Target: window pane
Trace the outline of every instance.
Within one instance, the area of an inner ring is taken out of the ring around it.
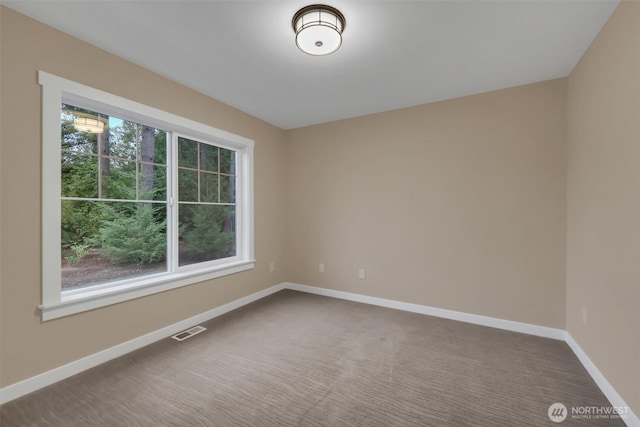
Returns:
[[[198,202],[198,172],[196,171],[181,169],[179,169],[178,174],[178,193],[179,201],[194,202]]]
[[[98,197],[98,157],[89,155],[76,154],[72,152],[61,151],[61,189],[63,197],[94,198]]]
[[[102,198],[115,199],[127,199],[136,200],[136,162],[104,158],[102,158],[102,167],[101,171],[102,177]]]
[[[138,176],[139,200],[147,200],[166,201],[166,167],[147,163],[141,163]]]
[[[137,148],[140,137],[140,126],[135,123],[129,122],[110,116],[108,138],[103,138],[100,140],[101,154],[105,156],[110,156],[124,159],[137,160]]]
[[[97,154],[98,152],[98,141],[96,135],[78,131],[73,126],[71,121],[70,124],[64,125],[63,123],[61,147],[64,150],[68,150],[76,153]]]
[[[179,266],[229,257],[235,255],[235,206],[205,205],[179,205],[179,238],[180,242],[179,261]]]
[[[220,175],[220,202],[225,203],[235,203],[235,176]]]
[[[200,146],[200,169],[208,171],[217,172],[218,168],[218,148],[210,145],[201,143]]]
[[[158,203],[71,201],[64,200],[62,204],[62,257],[61,261],[62,277],[62,290],[66,290],[147,275],[166,271],[166,205]]]
[[[61,168],[62,196],[67,199],[61,201],[62,290],[95,285],[160,272],[167,271],[166,260],[167,255],[166,152],[167,132],[97,112],[63,104],[61,112]],[[103,199],[131,200],[131,202],[109,201]],[[103,123],[103,129],[88,126]],[[78,198],[95,200],[77,200]]]
[[[195,170],[198,166],[198,143],[194,141],[183,138],[178,138],[178,166],[181,167],[194,168]]]
[[[99,114],[88,110],[82,110],[76,107],[66,105],[62,103],[61,110],[61,149],[68,150],[78,153],[87,153],[98,154],[98,139],[97,134],[85,132],[81,131],[74,126],[74,119],[81,114],[91,115],[97,118]]]
[[[236,171],[235,170],[235,152],[233,151],[220,148],[220,172],[223,173],[235,175]]]
[[[209,202],[218,203],[218,175],[204,172],[200,172],[200,202]]]
[[[61,203],[61,240],[63,247],[74,244],[78,244],[90,241],[96,237],[102,223],[112,219],[113,215],[110,210],[104,209],[104,204],[91,201],[79,201],[63,200]]]
[[[167,138],[167,131],[158,130],[155,137],[155,147],[154,158],[153,163],[164,165],[166,165],[166,160]]]

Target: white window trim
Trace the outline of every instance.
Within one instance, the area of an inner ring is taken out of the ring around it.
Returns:
[[[253,207],[253,161],[254,141],[192,120],[50,74],[39,70],[38,81],[42,88],[42,303],[40,307],[43,321],[53,319],[160,292],[251,269],[255,267],[253,229],[254,220]],[[61,292],[61,251],[60,242],[61,216],[60,203],[61,187],[60,164],[60,107],[63,102],[101,111],[106,104],[110,110],[105,112],[169,131],[175,134],[210,142],[220,147],[232,149],[237,152],[237,176],[242,177],[237,188],[237,228],[236,233],[238,253],[224,262],[205,263],[203,268],[178,268],[172,273],[162,273],[69,291]]]

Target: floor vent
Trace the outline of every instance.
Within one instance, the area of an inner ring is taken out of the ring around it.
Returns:
[[[172,338],[178,341],[183,341],[206,330],[206,328],[201,326],[196,326],[189,329],[174,335],[170,338]]]

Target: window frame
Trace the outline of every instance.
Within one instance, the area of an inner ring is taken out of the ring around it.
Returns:
[[[42,267],[42,302],[39,306],[43,321],[49,320],[109,305],[255,268],[254,250],[253,175],[254,141],[180,116],[41,71],[38,71],[38,82],[42,88]],[[168,261],[173,256],[172,252],[177,246],[177,172],[177,137],[184,137],[236,151],[236,256],[182,267],[167,264],[167,272],[158,273],[65,291],[61,291],[61,185],[60,108],[63,103],[102,112],[128,120],[168,131],[167,176],[171,188],[167,188],[168,221],[174,226],[167,228],[168,240],[167,253]]]

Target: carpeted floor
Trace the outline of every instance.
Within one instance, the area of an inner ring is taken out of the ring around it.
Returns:
[[[571,406],[610,406],[605,397],[564,342],[453,321],[291,291],[283,291],[204,324],[208,330],[181,343],[169,338],[4,405],[0,409],[1,427],[28,426],[434,426],[470,426],[625,425],[621,420],[567,418],[562,424],[551,423],[546,412],[552,403],[561,402],[571,411]]]

